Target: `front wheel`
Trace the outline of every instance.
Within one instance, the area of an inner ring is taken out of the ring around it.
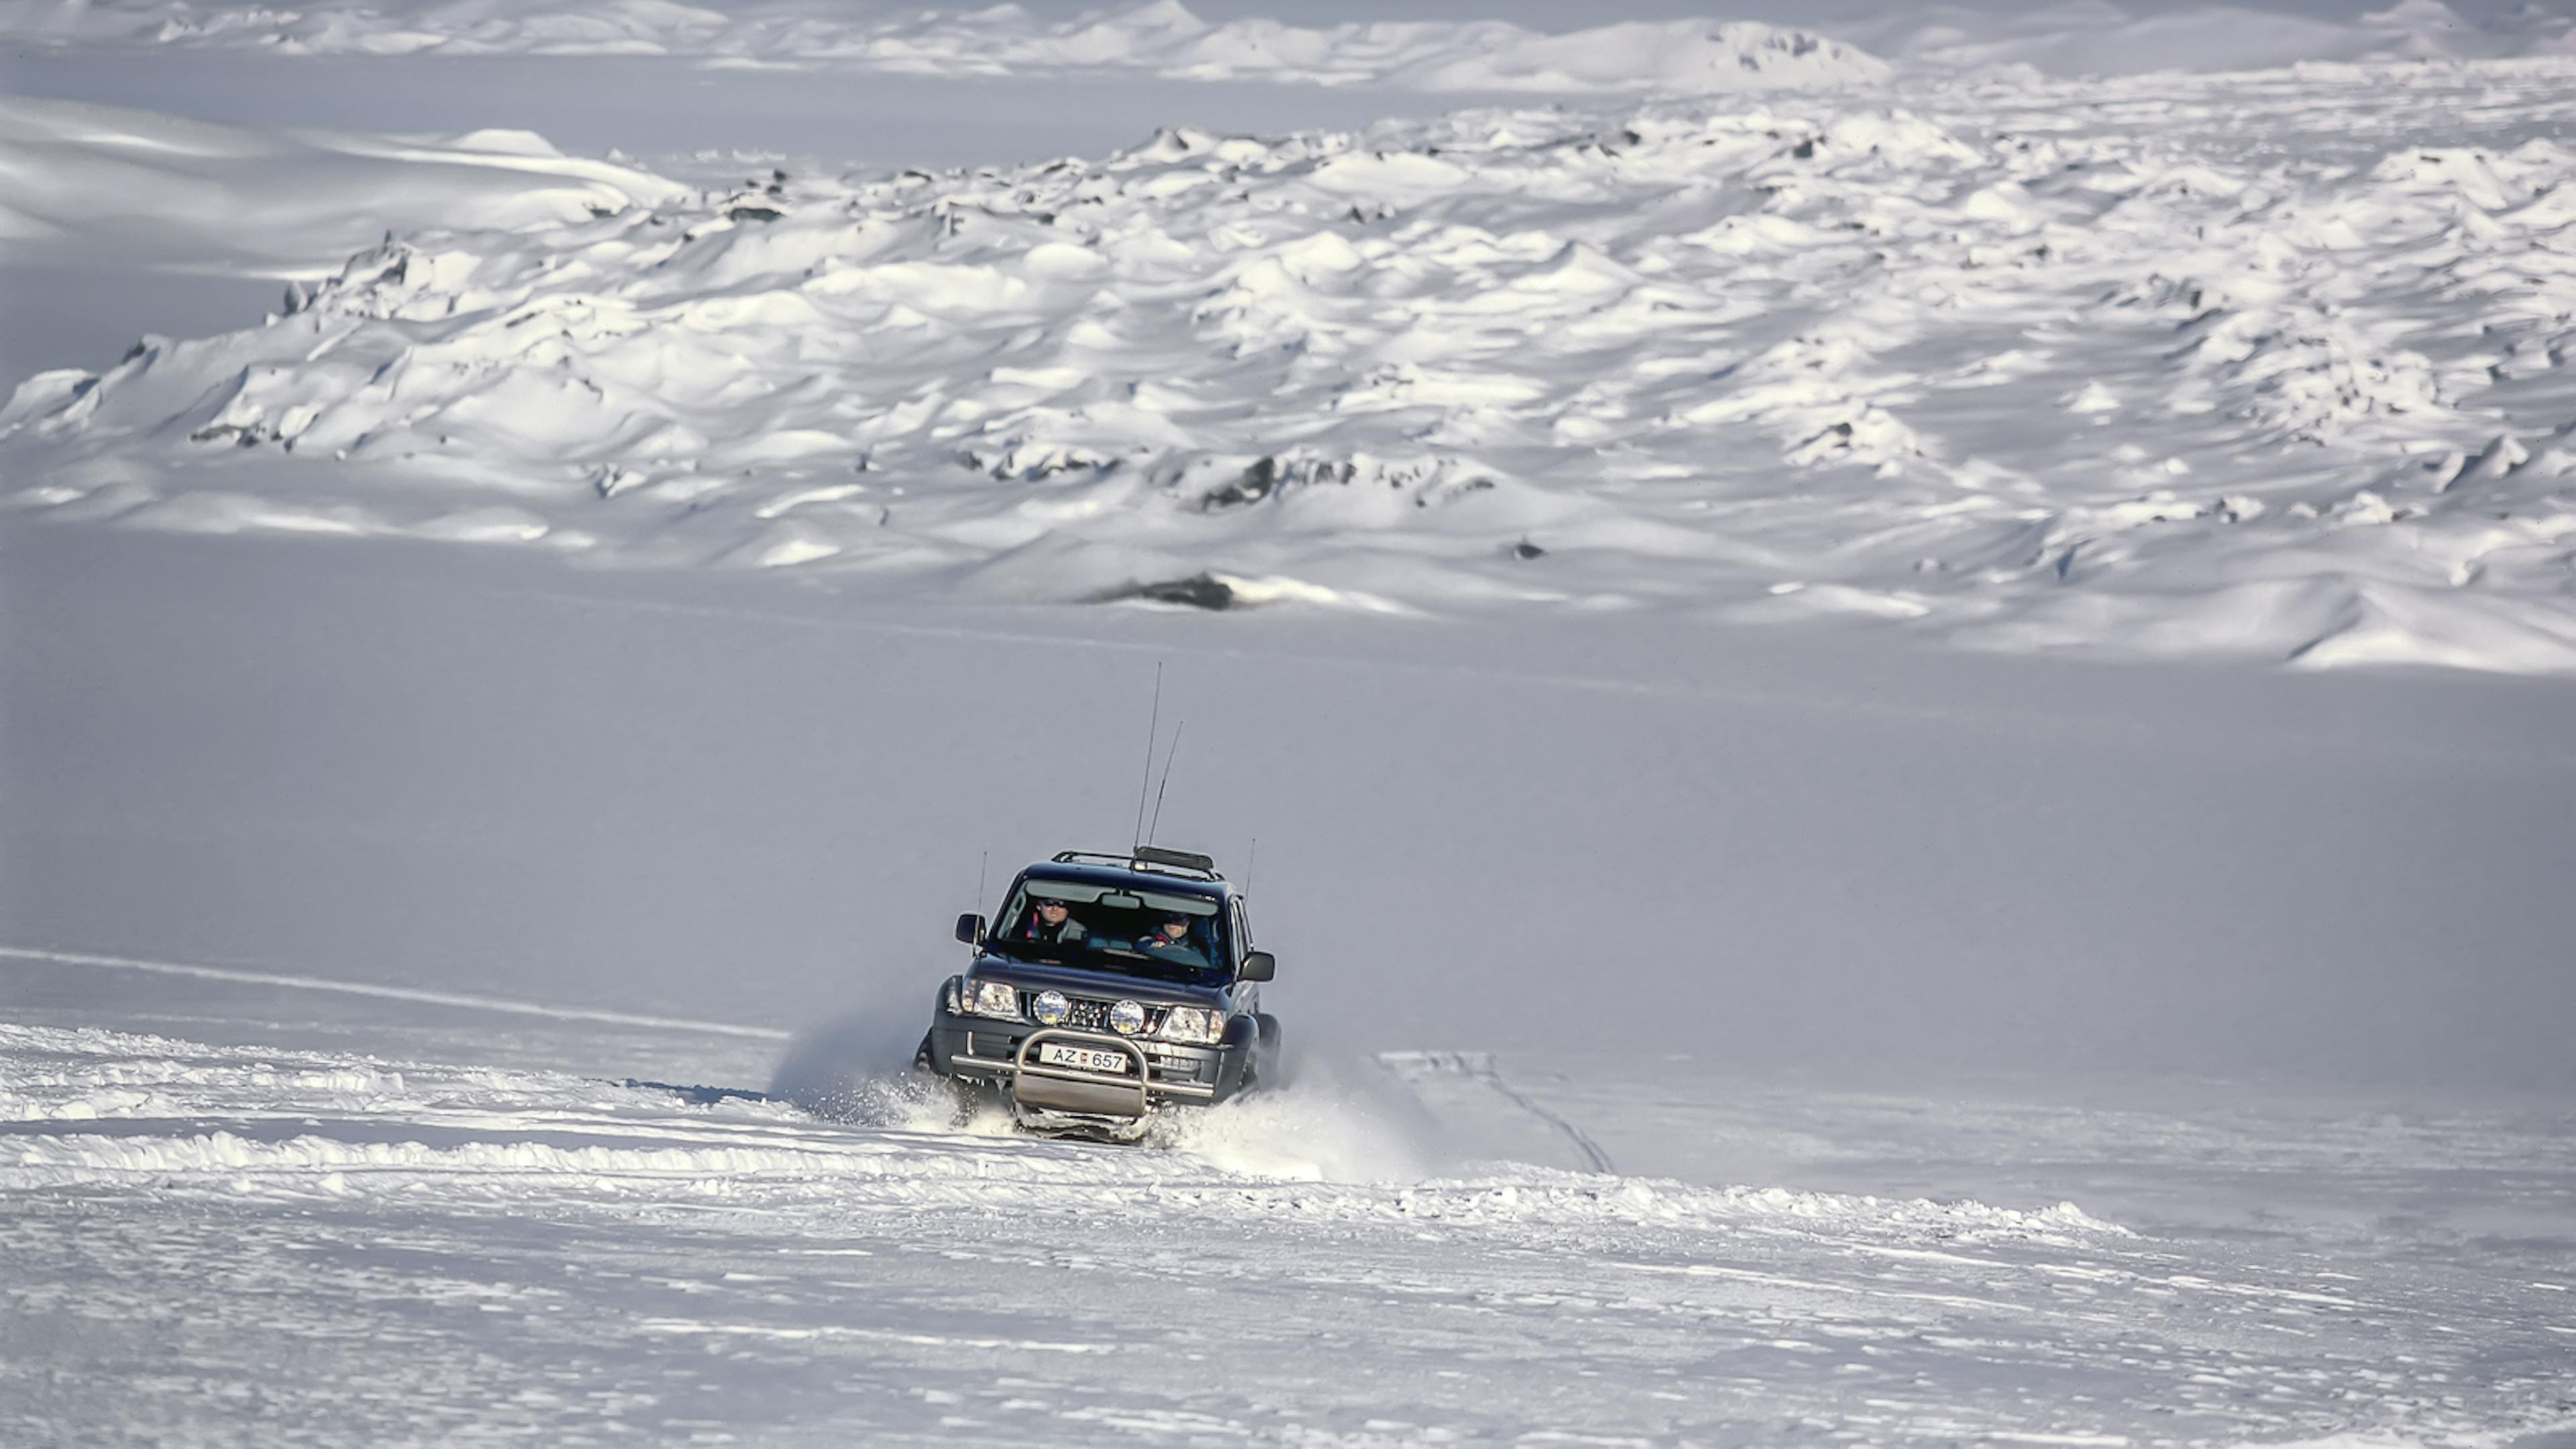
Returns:
[[[1256,1013],[1255,1018],[1257,1033],[1251,1057],[1247,1063],[1242,1090],[1248,1091],[1270,1078],[1279,1076],[1279,1054],[1281,1042],[1281,1028],[1276,1018],[1264,1013]]]

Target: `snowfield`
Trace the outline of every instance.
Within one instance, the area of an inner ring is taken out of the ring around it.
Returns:
[[[506,1431],[560,1443],[724,1437],[741,1442],[1241,1441],[1298,1444],[1805,1439],[1831,1424],[1867,1442],[2215,1443],[2304,1439],[2367,1425],[2379,1443],[2485,1443],[2568,1416],[2570,1308],[2562,1238],[2423,1239],[2357,1255],[2314,1224],[2272,1222],[2251,1234],[2129,1230],[2067,1204],[2023,1208],[1698,1184],[1511,1162],[1415,1163],[1410,1125],[1516,1116],[1543,1163],[1548,1109],[1486,1061],[1411,1055],[1227,1112],[1162,1148],[1119,1149],[947,1133],[888,1096],[870,1119],[829,1120],[754,1102],[693,1109],[663,1093],[540,1071],[196,1043],[114,1030],[0,1025],[0,1232],[14,1270],[0,1287],[0,1423],[17,1443],[75,1442],[110,1397],[123,1435],[204,1443],[416,1443]],[[2449,1194],[2567,1206],[2576,1181],[2564,1116],[2452,1118],[2415,1137],[2354,1123],[2376,1150],[2298,1170],[2374,1196],[2393,1178],[2431,1184],[2464,1149],[2515,1163],[2495,1186]],[[1796,1109],[1805,1129],[1837,1134],[1891,1104],[1828,1094]],[[1660,1133],[1725,1138],[1728,1115],[1664,1110]],[[1973,1139],[1976,1114],[1911,1146],[1921,1160]]]
[[[2576,1449],[2576,691],[2576,19],[2554,5],[1808,5],[1675,20],[1672,6],[1128,7],[425,0],[273,8],[193,0],[32,0],[0,9],[0,1445],[1956,1445],[2312,1449]],[[987,910],[1021,861],[1127,841],[1147,721],[1164,730],[1155,840],[1213,853],[1251,898],[1290,1067],[1271,1089],[1117,1147],[1030,1138],[929,1095],[906,1071],[961,910]]]
[[[552,1442],[1420,1442],[2356,1444],[2481,1449],[2576,1420],[2576,1124],[2568,1114],[2570,700],[2555,681],[2359,671],[2314,675],[1931,653],[1880,637],[1606,618],[1405,628],[1345,614],[869,605],[774,571],[573,570],[533,552],[83,528],[21,519],[0,534],[0,615],[11,622],[0,851],[0,1442],[439,1443],[510,1434]],[[957,1131],[890,1084],[959,950],[941,929],[980,875],[1131,818],[1131,730],[1159,659],[1187,730],[1165,840],[1260,835],[1253,901],[1298,1065],[1291,1083],[1136,1151]],[[781,1091],[829,1113],[629,1087],[634,1079]]]
[[[1379,85],[1437,91],[1714,92],[1878,83],[1891,73],[1884,54],[1923,74],[2022,66],[2068,75],[2260,68],[2309,61],[2464,59],[2576,54],[2576,20],[2543,6],[2453,8],[2439,0],[2398,0],[2384,9],[2298,14],[2224,4],[2129,9],[2099,0],[2015,8],[1942,4],[1890,8],[1820,7],[1801,30],[1740,21],[1644,20],[1534,28],[1501,20],[1400,20],[1314,25],[1256,15],[1210,22],[1177,0],[1042,14],[1012,3],[962,10],[781,1],[743,4],[600,3],[496,6],[471,0],[428,0],[303,10],[171,0],[31,0],[0,21],[0,34],[41,51],[256,51],[292,56],[670,56],[718,68],[811,69],[958,77],[1101,73],[1315,85]]]
[[[621,172],[571,221],[398,236],[290,297],[268,326],[204,339],[145,338],[115,367],[38,374],[0,412],[0,453],[19,507],[189,531],[264,528],[528,543],[646,561],[824,568],[849,590],[1062,602],[1139,597],[1214,607],[1284,601],[1389,614],[1652,609],[1727,620],[1859,616],[1975,646],[2566,673],[2576,666],[2576,152],[2561,138],[2576,99],[2568,62],[1930,89],[1893,106],[1827,98],[1461,113],[1438,122],[1260,140],[1179,130],[1102,159],[847,179],[770,172],[694,192]],[[51,103],[17,102],[20,130],[74,131]],[[523,175],[580,169],[514,141]],[[552,188],[509,204],[557,208],[577,193]]]
[[[1157,75],[1184,80],[1339,85],[1375,84],[1443,92],[1727,91],[1876,83],[1889,75],[1887,63],[1836,40],[1753,23],[1629,22],[1563,34],[1541,33],[1502,21],[1380,23],[1309,27],[1258,17],[1209,25],[1176,0],[1052,21],[1007,4],[968,12],[801,4],[745,5],[720,11],[671,4],[528,6],[435,3],[305,12],[182,4],[84,3],[24,8],[0,29],[26,44],[84,50],[161,47],[207,50],[255,49],[296,56],[642,55],[683,57],[720,68],[813,68],[957,77],[1101,72]]]

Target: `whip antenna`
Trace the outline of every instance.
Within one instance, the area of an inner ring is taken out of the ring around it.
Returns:
[[[1149,718],[1149,730],[1143,777],[1140,781],[1139,799],[1134,832],[1131,836],[1131,845],[1143,843],[1145,836],[1145,813],[1147,788],[1152,778],[1152,760],[1159,723],[1159,700],[1164,665],[1157,660],[1152,712]]]
[[[1251,837],[1245,874],[1244,895],[1249,895],[1257,864],[1257,836]]]
[[[1173,760],[1176,756],[1178,744],[1186,725],[1185,718],[1176,725],[1175,735],[1166,756],[1161,785],[1156,790],[1152,823],[1145,835],[1145,841],[1149,844],[1158,830],[1164,790],[1167,786]]]
[[[971,906],[979,910],[983,903],[987,869],[989,864],[989,849],[979,854],[979,870],[975,896]]]

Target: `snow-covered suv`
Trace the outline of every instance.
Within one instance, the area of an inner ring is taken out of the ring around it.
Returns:
[[[1252,947],[1244,900],[1204,855],[1140,845],[1128,853],[1064,852],[1020,872],[993,923],[974,913],[957,918],[956,938],[977,948],[969,969],[943,983],[919,1056],[920,1066],[971,1087],[998,1088],[1024,1122],[1128,1130],[1165,1105],[1223,1102],[1273,1072],[1279,1040],[1277,1022],[1259,1010],[1259,989],[1276,971],[1273,956]]]

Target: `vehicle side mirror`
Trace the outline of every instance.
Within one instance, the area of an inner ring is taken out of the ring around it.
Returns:
[[[1266,982],[1274,979],[1276,963],[1273,954],[1267,951],[1255,950],[1246,954],[1239,975],[1242,980],[1253,982]]]
[[[980,914],[966,913],[959,916],[956,921],[955,934],[957,941],[971,945],[980,945],[985,937],[986,921]]]

